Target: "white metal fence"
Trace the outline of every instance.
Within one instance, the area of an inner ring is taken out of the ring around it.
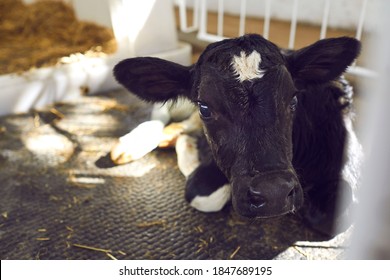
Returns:
[[[215,42],[226,38],[224,31],[224,16],[226,13],[226,6],[230,7],[230,13],[232,7],[238,10],[234,12],[239,16],[239,23],[237,36],[243,36],[246,32],[246,25],[248,13],[255,14],[248,6],[248,0],[174,0],[179,9],[180,27],[181,31],[186,33],[193,32],[197,32],[198,39],[209,42]],[[290,25],[288,44],[288,48],[294,49],[296,37],[297,25],[300,18],[299,16],[301,12],[299,8],[302,0],[285,0],[280,2],[290,14],[288,18],[283,18],[284,21],[289,21]],[[320,26],[320,30],[318,39],[326,38],[329,25],[330,9],[341,2],[334,0],[323,0],[321,1],[306,1],[304,5],[311,5],[317,9],[321,9],[321,16],[315,20]],[[274,13],[273,8],[280,9],[280,5],[276,6],[274,0],[258,0],[255,6],[260,8],[258,17],[263,18],[263,28],[257,32],[269,40],[271,21]],[[368,0],[363,0],[355,2],[354,14],[349,10],[345,10],[345,15],[356,17],[355,36],[359,41],[362,38],[363,30],[365,23]],[[375,76],[375,72],[355,64],[354,66],[349,68],[349,73],[360,76],[371,77]],[[207,29],[208,23],[208,12],[213,9],[217,14],[217,29],[216,33],[212,33]],[[192,23],[188,24],[187,12],[190,8],[192,12]],[[342,6],[338,12],[342,14]],[[314,23],[312,18],[311,23]]]

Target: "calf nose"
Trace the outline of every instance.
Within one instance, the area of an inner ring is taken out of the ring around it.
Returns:
[[[288,175],[284,174],[284,176],[273,176],[266,178],[262,177],[256,178],[252,181],[247,194],[247,201],[249,208],[253,215],[260,217],[278,216],[294,210],[299,207],[302,194],[298,181],[294,175]]]

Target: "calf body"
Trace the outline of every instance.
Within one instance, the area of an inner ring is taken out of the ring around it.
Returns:
[[[217,210],[231,197],[234,208],[240,215],[253,218],[273,217],[292,212],[299,213],[312,227],[331,235],[337,218],[336,205],[338,196],[343,193],[351,198],[356,178],[343,178],[343,174],[357,174],[357,172],[344,172],[345,168],[358,168],[358,164],[349,159],[359,157],[344,154],[345,143],[355,138],[351,129],[345,125],[350,122],[351,89],[340,76],[346,68],[357,56],[360,50],[360,42],[351,38],[326,39],[297,51],[283,51],[259,35],[247,35],[234,39],[229,39],[209,45],[200,57],[198,62],[189,68],[156,58],[135,58],[122,61],[114,69],[115,78],[130,91],[147,101],[162,102],[183,97],[188,99],[197,105],[204,132],[197,143],[204,148],[199,149],[198,162],[191,172],[187,171],[186,198],[192,202],[194,207],[204,211]],[[211,204],[214,198],[218,207],[204,206]],[[358,143],[355,150],[350,152],[359,153],[359,147]],[[179,146],[187,141],[179,140]],[[348,209],[340,209],[343,214]]]

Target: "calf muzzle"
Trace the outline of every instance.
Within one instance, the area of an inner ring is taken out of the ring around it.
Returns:
[[[233,183],[233,203],[238,213],[244,216],[264,218],[278,216],[286,214],[290,212],[294,212],[303,204],[303,196],[301,187],[295,174],[288,171],[283,171],[281,172],[273,172],[269,174],[258,175],[252,178],[244,178],[244,184],[241,184],[235,189],[235,183]],[[237,193],[234,192],[237,189]]]

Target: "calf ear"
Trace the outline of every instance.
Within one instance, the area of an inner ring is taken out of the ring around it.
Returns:
[[[341,38],[323,39],[309,46],[296,51],[290,52],[286,57],[288,63],[288,67],[294,79],[300,79],[305,81],[320,82],[326,82],[332,80],[341,75],[360,53],[361,45],[359,41],[355,39],[347,37],[339,37]]]
[[[174,99],[180,96],[189,96],[190,86],[190,67],[186,67],[175,63],[157,58],[147,57],[140,57],[123,60],[116,65],[113,70],[116,80],[131,92],[138,96],[144,100],[154,102],[164,102],[170,99]]]

